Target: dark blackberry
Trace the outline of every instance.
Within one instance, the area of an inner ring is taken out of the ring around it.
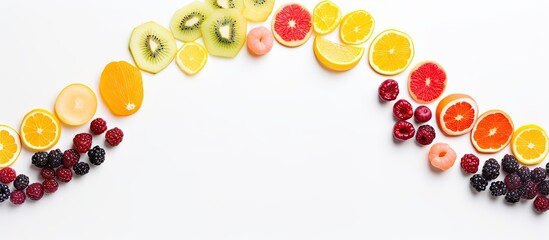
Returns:
[[[509,174],[505,177],[504,181],[508,189],[511,190],[517,189],[521,187],[522,186],[522,182],[520,178],[517,173],[511,173],[513,174]]]
[[[90,168],[89,164],[84,162],[80,162],[73,166],[74,173],[77,175],[82,176],[88,173],[90,169]]]
[[[523,193],[521,197],[524,199],[526,199],[530,200],[535,198],[538,194],[538,190],[536,184],[530,180],[527,181],[527,182],[522,188]]]
[[[480,192],[485,190],[487,185],[488,185],[488,181],[480,174],[474,174],[470,179],[470,184],[476,191]]]
[[[0,183],[0,203],[4,202],[6,200],[10,197],[10,190],[8,186],[2,183]]]
[[[546,165],[546,170],[549,174],[549,161]]]
[[[537,185],[538,190],[541,195],[549,195],[549,180],[545,180],[541,182]]]
[[[105,158],[105,150],[98,146],[98,145],[96,146],[95,146],[87,153],[89,158],[89,160],[92,164],[97,165],[97,166],[102,164],[104,162]]]
[[[29,179],[26,175],[22,174],[19,174],[16,178],[13,184],[14,184],[14,187],[18,190],[24,190],[29,184]]]
[[[519,202],[523,193],[524,192],[520,189],[514,189],[516,190],[512,190],[508,191],[505,197],[506,202],[510,203],[514,203],[512,204]]]
[[[46,152],[36,152],[32,157],[32,164],[37,167],[39,168],[43,168],[47,166],[48,164],[48,153]]]
[[[542,167],[538,167],[531,171],[531,179],[534,183],[538,183],[544,180],[545,180],[547,174],[545,169],[541,168]]]
[[[492,182],[489,188],[490,191],[492,196],[501,196],[506,194],[507,193],[507,189],[504,182],[502,181],[494,181],[496,182]]]
[[[59,167],[62,166],[63,162],[63,152],[59,149],[54,149],[56,150],[51,150],[48,154],[48,167],[54,169]]]
[[[502,170],[507,173],[512,173],[516,172],[519,168],[519,164],[517,160],[513,155],[507,154],[503,157],[502,161],[501,166],[502,164]]]
[[[491,158],[484,162],[482,173],[482,174],[487,181],[488,179],[488,181],[496,179],[499,175],[500,170],[500,166],[496,159]]]
[[[517,173],[521,180],[524,185],[529,179],[530,181],[531,176],[530,169],[528,167],[524,166],[518,169],[516,173]]]

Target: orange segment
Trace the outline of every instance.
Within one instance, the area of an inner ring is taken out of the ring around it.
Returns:
[[[11,166],[18,158],[22,149],[19,134],[12,128],[8,126],[4,125],[0,125],[0,169]]]
[[[70,126],[79,126],[88,122],[95,114],[97,107],[97,99],[95,94],[87,85],[79,84],[72,84],[64,88],[57,97],[54,108],[56,114],[60,121]]]
[[[134,66],[124,61],[118,62],[111,62],[104,69],[100,79],[100,83],[99,87],[102,98],[109,109],[115,116],[128,116],[137,112],[141,107],[144,95],[143,85],[141,72]]]
[[[21,124],[21,140],[26,147],[32,150],[39,151],[48,149],[54,146],[59,140],[61,133],[61,127],[59,122],[55,115],[48,111],[43,109],[34,109],[25,115]]]
[[[530,165],[534,165],[539,163],[543,161],[546,157],[549,151],[549,139],[544,129],[537,125],[532,124],[528,124],[517,129],[514,134],[511,143],[511,148],[514,155],[516,156],[517,160],[523,164]]]
[[[442,99],[439,103],[436,110],[436,118],[438,126],[443,133],[450,136],[458,136],[470,132],[473,127],[478,115],[478,107],[474,99],[468,95],[464,94],[451,94]]]
[[[490,110],[481,115],[473,128],[471,135],[471,141],[474,147],[478,152],[485,153],[495,153],[500,151],[508,145],[511,141],[514,129],[513,123],[510,117],[504,112],[500,110]]]

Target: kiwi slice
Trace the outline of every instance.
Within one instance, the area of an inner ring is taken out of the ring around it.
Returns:
[[[241,11],[244,9],[244,5],[243,0],[206,0],[205,2],[207,3],[215,9],[236,9],[240,11]]]
[[[169,65],[174,58],[177,52],[177,47],[175,39],[170,31],[157,23],[153,21],[150,21],[140,25],[133,29],[130,39],[129,48],[136,65],[142,70],[152,73],[157,73],[159,72]]]
[[[191,42],[197,39],[201,36],[200,26],[211,14],[213,10],[211,6],[203,2],[195,1],[191,3],[180,9],[175,12],[171,21],[170,26],[172,32],[175,38],[181,41],[186,42]]]
[[[244,5],[245,7],[243,11],[243,15],[248,21],[255,22],[262,22],[266,21],[269,16],[272,12],[273,8],[274,8],[275,0],[244,0]]]
[[[243,46],[246,40],[247,26],[247,21],[238,10],[230,9],[222,9],[220,10],[214,10],[213,14],[202,24],[201,30],[205,46],[210,54],[214,56],[225,57],[231,58],[236,56]]]

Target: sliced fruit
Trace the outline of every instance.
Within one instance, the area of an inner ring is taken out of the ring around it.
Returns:
[[[272,20],[272,30],[276,40],[281,44],[288,47],[297,47],[303,45],[310,37],[312,33],[312,14],[303,6],[296,3],[289,3],[281,6],[276,12]]]
[[[174,37],[179,40],[185,42],[191,42],[201,37],[200,27],[205,20],[212,14],[213,10],[210,5],[200,1],[195,1],[176,11],[173,16],[170,24],[170,28],[172,32]]]
[[[362,10],[358,10],[348,14],[343,18],[341,22],[341,26],[339,32],[340,39],[343,43],[348,44],[357,45],[365,43],[371,36],[374,30],[375,21],[373,17],[366,11]]]
[[[152,73],[158,73],[171,63],[177,52],[177,48],[175,40],[171,32],[157,23],[152,21],[151,21],[138,26],[134,29],[131,35],[129,46],[133,59],[138,67],[142,70]]]
[[[414,56],[414,45],[412,40],[409,35],[399,30],[390,29],[382,32],[378,35],[376,37],[372,42],[369,49],[369,63],[373,70],[382,75],[395,75],[404,71],[410,64]]]
[[[38,151],[46,150],[54,146],[58,142],[61,135],[61,124],[54,114],[44,109],[34,109],[25,115],[22,121],[20,129],[21,136],[21,140],[25,146],[31,150]]]
[[[454,164],[457,157],[456,153],[448,144],[444,143],[436,143],[431,146],[428,156],[430,162],[432,166],[443,171],[451,168]]]
[[[206,63],[208,58],[208,55],[205,48],[201,45],[195,42],[190,42],[182,45],[176,57],[176,62],[180,69],[185,73],[189,75],[193,75],[197,73],[202,70]]]
[[[465,94],[461,94],[451,94],[442,99],[439,103],[436,110],[436,119],[440,130],[445,134],[449,136],[456,136],[466,134],[472,130],[479,114],[477,103],[471,96]]]
[[[229,9],[225,10],[216,10],[203,24],[201,28],[203,38],[206,48],[211,55],[215,56],[232,58],[236,56],[244,45],[246,39],[247,27],[247,23],[241,13],[233,9]]]
[[[517,129],[514,133],[511,142],[511,149],[517,160],[523,164],[528,165],[534,165],[542,162],[546,157],[549,151],[549,139],[544,129],[537,125],[533,124],[528,124]]]
[[[421,103],[430,103],[434,101],[440,97],[445,90],[447,83],[447,76],[445,71],[440,64],[433,61],[425,61],[416,65],[411,71],[409,75],[408,82],[408,89],[411,96],[416,102]]]
[[[97,109],[97,98],[94,92],[87,86],[83,84],[78,83],[69,85],[62,90],[57,97],[54,107],[55,112],[60,121],[70,126],[79,126],[89,122],[94,115]]]
[[[490,110],[480,115],[471,132],[471,142],[476,150],[481,153],[495,153],[500,151],[508,145],[511,141],[514,129],[513,122],[508,114],[500,110]]]
[[[342,16],[340,8],[333,2],[328,0],[325,0],[318,3],[313,10],[313,28],[314,32],[318,35],[324,35],[330,33],[336,29],[340,22]]]
[[[272,49],[274,41],[271,31],[265,27],[261,26],[253,29],[248,33],[247,40],[246,42],[249,50],[251,53],[257,56],[261,56],[267,53]]]
[[[316,57],[321,64],[327,68],[336,71],[346,71],[351,69],[356,66],[361,59],[364,53],[364,48],[347,45],[344,45],[332,42],[322,37],[315,37],[314,46],[314,52]]]
[[[244,4],[243,0],[206,0],[205,2],[210,5],[213,9],[234,9],[239,11],[241,13],[244,8]]]
[[[103,100],[111,112],[112,113],[117,116],[128,116],[138,111],[141,107],[144,96],[142,77],[141,72],[134,66],[124,61],[112,62],[105,67],[102,73],[99,84],[99,89]]]
[[[11,166],[18,158],[21,152],[22,148],[20,137],[16,130],[6,125],[0,125],[0,169],[2,169]]]
[[[262,22],[266,21],[270,14],[271,14],[274,7],[275,0],[244,0],[244,8],[243,15],[248,21],[255,22]]]

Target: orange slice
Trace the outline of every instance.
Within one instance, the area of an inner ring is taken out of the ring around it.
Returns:
[[[0,125],[0,169],[2,169],[11,166],[18,158],[21,152],[22,148],[20,137],[16,130],[6,125]]]
[[[549,139],[544,129],[537,125],[532,124],[528,124],[517,129],[513,135],[511,143],[511,148],[513,153],[516,157],[519,162],[526,165],[534,165],[539,163],[543,161],[546,157],[549,151]]]
[[[54,106],[55,112],[60,121],[70,126],[80,126],[88,122],[95,114],[97,107],[97,99],[95,94],[88,86],[78,83],[76,84],[72,84],[64,88],[58,95]]]
[[[142,76],[138,68],[124,61],[118,62],[111,62],[104,69],[100,79],[100,83],[99,87],[102,98],[109,109],[115,116],[128,116],[137,112],[141,107],[144,95]]]
[[[512,120],[508,114],[500,110],[490,110],[480,115],[471,132],[471,142],[476,150],[481,153],[495,153],[500,151],[510,143],[513,135],[514,127]]]
[[[44,109],[34,109],[25,115],[22,121],[20,129],[21,135],[21,140],[26,147],[32,150],[39,151],[46,150],[54,146],[58,142],[61,135],[61,127],[60,123],[54,114]]]
[[[445,134],[449,136],[456,136],[465,134],[471,131],[478,116],[478,106],[474,99],[468,95],[464,94],[450,94],[441,100],[438,105],[436,111],[436,120],[440,130]]]

